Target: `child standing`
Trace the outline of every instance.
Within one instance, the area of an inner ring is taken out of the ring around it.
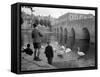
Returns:
[[[52,64],[53,56],[53,49],[51,45],[50,46],[50,42],[47,42],[47,47],[45,49],[45,53],[49,64]]]

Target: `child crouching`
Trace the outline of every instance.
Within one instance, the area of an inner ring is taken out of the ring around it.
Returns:
[[[30,44],[27,44],[27,48],[22,51],[22,52],[26,52],[25,53],[31,56],[33,53],[32,49],[30,48]]]

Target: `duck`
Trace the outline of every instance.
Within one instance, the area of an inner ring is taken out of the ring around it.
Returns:
[[[80,47],[77,47],[78,50],[77,53],[79,56],[84,56],[85,54],[85,53],[80,51]]]

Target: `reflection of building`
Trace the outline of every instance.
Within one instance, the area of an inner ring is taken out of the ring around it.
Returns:
[[[61,26],[62,27],[64,31],[64,28],[67,28],[68,33],[68,37],[71,36],[71,29],[73,28],[75,31],[75,38],[78,39],[88,39],[90,35],[90,40],[93,42],[95,42],[95,16],[94,16],[91,14],[85,14],[71,13],[67,13],[63,15],[58,18],[53,25],[54,25],[54,29],[57,28],[55,29],[59,28],[59,30]]]

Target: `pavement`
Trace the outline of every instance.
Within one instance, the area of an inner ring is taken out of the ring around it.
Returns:
[[[39,70],[52,69],[67,68],[83,67],[85,67],[94,66],[95,64],[94,60],[95,61],[96,60],[91,59],[88,59],[84,57],[80,57],[75,51],[72,51],[67,53],[59,54],[56,52],[54,52],[53,64],[51,65],[47,63],[47,59],[44,53],[44,48],[41,49],[40,57],[41,61],[34,61],[33,59],[34,55],[30,56],[24,53],[22,53],[21,65],[21,69],[22,71],[31,70]]]
[[[22,71],[31,70],[39,70],[43,69],[41,70],[46,69],[55,69],[57,68],[49,64],[45,61],[44,62],[41,58],[41,61],[37,61],[33,60],[33,56],[30,56],[24,53],[22,53],[21,65],[21,69]]]

